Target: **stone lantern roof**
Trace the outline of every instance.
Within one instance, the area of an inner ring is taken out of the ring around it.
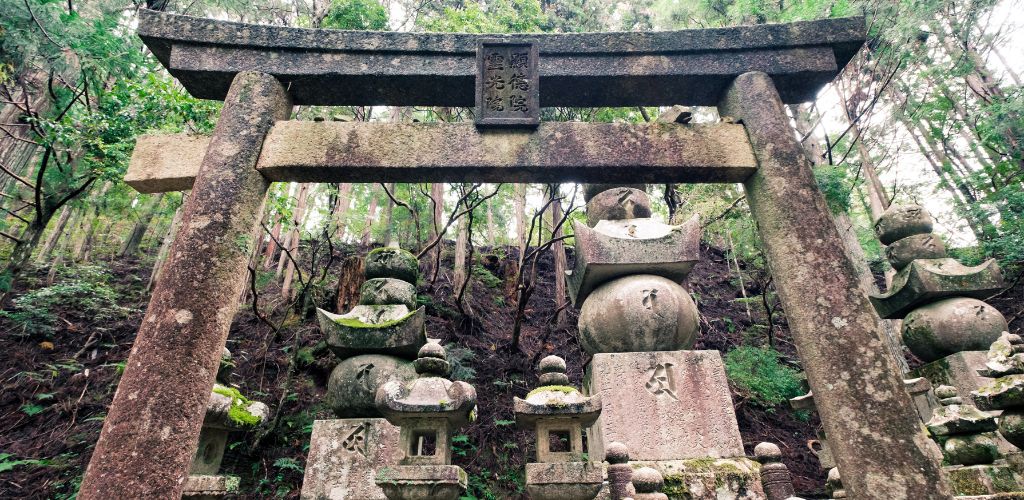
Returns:
[[[471,421],[476,405],[476,393],[474,388],[465,382],[449,380],[445,377],[451,372],[444,348],[434,343],[427,343],[420,349],[414,367],[419,376],[411,382],[392,381],[382,386],[378,391],[376,397],[376,405],[388,421],[396,425],[401,425],[401,420],[408,418],[441,418],[446,420],[451,427],[459,427]]]
[[[525,399],[515,398],[513,407],[517,422],[521,427],[533,427],[540,419],[572,419],[584,427],[591,426],[600,415],[602,405],[599,395],[591,396],[584,396],[575,388],[568,385],[568,379],[565,373],[565,361],[557,356],[549,356],[540,361],[541,374],[540,379],[541,386],[530,392]]]

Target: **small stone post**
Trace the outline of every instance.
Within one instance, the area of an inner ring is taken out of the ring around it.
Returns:
[[[611,442],[605,448],[605,460],[609,463],[607,471],[611,500],[622,500],[630,497],[631,493],[630,489],[632,474],[632,468],[629,464],[629,453],[628,449],[624,444],[617,442]]]
[[[781,451],[777,445],[767,442],[762,442],[755,447],[754,452],[756,458],[762,465],[760,470],[762,487],[768,500],[785,500],[794,496],[795,492],[790,473],[787,466],[781,461],[782,457]]]
[[[266,134],[275,121],[289,118],[291,107],[287,91],[272,75],[256,72],[240,72],[234,79],[185,209],[182,223],[157,283],[82,483],[79,498],[85,500],[119,498],[180,498],[198,442],[201,427],[222,352],[246,275],[246,267],[253,245],[252,232],[259,220],[269,182],[254,169]]]
[[[664,485],[664,480],[662,474],[656,469],[649,467],[642,467],[634,472],[632,478],[632,484],[636,491],[633,500],[668,500],[668,496],[661,492]]]
[[[767,259],[824,426],[838,464],[845,473],[850,494],[856,498],[869,498],[883,491],[891,499],[930,499],[950,498],[949,490],[943,481],[937,457],[927,451],[932,448],[923,432],[893,360],[887,357],[877,316],[859,286],[859,282],[811,169],[801,149],[771,78],[760,71],[737,76],[719,105],[720,114],[743,122],[760,168],[744,183],[747,198],[766,251]]]

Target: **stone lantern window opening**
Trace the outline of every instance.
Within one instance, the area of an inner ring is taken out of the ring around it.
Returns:
[[[431,456],[435,455],[437,442],[437,437],[436,432],[422,431],[415,431],[413,437],[413,447],[410,451],[410,456]]]
[[[442,418],[417,418],[408,420],[402,423],[399,437],[400,447],[403,451],[405,456],[399,463],[403,465],[446,465],[451,463],[450,434],[447,422]]]

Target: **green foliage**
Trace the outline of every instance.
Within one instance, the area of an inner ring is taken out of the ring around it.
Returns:
[[[500,287],[503,283],[503,281],[481,265],[477,264],[472,267],[472,275],[487,287],[492,289]]]
[[[299,473],[304,473],[304,467],[296,460],[292,458],[288,457],[281,457],[276,460],[273,464],[274,467],[281,470],[292,471]]]
[[[63,280],[50,286],[35,289],[15,299],[12,310],[0,312],[0,317],[4,317],[12,321],[21,335],[48,337],[52,335],[61,317],[93,323],[108,321],[124,318],[134,310],[121,305],[122,296],[109,282],[109,271],[101,266],[79,266],[71,270],[64,270]]]
[[[447,360],[451,368],[450,379],[454,380],[470,382],[476,377],[476,371],[470,364],[475,356],[472,350],[455,345],[451,345],[446,348],[447,354]]]
[[[387,9],[376,0],[335,0],[331,4],[326,15],[321,23],[321,27],[348,30],[387,30],[389,21]]]
[[[835,214],[848,212],[850,209],[850,195],[852,191],[852,182],[849,169],[844,166],[822,166],[814,169],[814,175],[820,188],[831,211]]]
[[[781,363],[779,352],[769,348],[746,346],[740,346],[724,355],[724,362],[727,376],[737,391],[752,402],[771,411],[778,405],[801,394],[801,377],[798,371]]]
[[[218,384],[213,387],[213,392],[231,398],[231,404],[228,413],[228,418],[237,425],[244,427],[253,427],[262,423],[262,418],[249,412],[248,407],[253,403],[240,393],[237,389]]]
[[[551,21],[544,13],[538,0],[494,0],[485,4],[472,1],[466,2],[459,8],[445,7],[441,14],[426,17],[421,24],[427,31],[478,33],[541,32],[551,25]]]
[[[49,460],[33,459],[18,459],[9,453],[0,453],[0,473],[8,472],[20,466],[49,466],[52,462]]]

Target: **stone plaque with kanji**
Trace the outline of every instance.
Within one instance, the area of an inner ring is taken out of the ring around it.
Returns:
[[[477,47],[476,97],[476,125],[481,126],[538,126],[540,117],[539,100],[538,51],[536,44],[493,40],[481,40]]]

